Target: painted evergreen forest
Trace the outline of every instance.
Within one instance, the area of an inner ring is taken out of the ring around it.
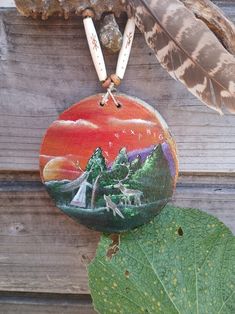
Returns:
[[[86,221],[86,215],[97,214],[97,219],[100,220],[110,218],[122,219],[123,221],[139,215],[143,220],[143,215],[147,217],[163,207],[167,203],[173,192],[174,184],[170,170],[168,161],[165,156],[161,144],[156,146],[152,146],[135,156],[128,154],[126,148],[122,148],[112,164],[107,165],[101,148],[97,148],[89,160],[83,175],[83,180],[79,179],[72,181],[67,180],[55,181],[51,181],[46,183],[49,193],[56,202],[57,206],[74,218],[78,218],[76,212],[78,213],[81,221],[81,212],[84,212],[84,218]],[[74,200],[78,191],[83,189],[79,196],[84,204],[83,206],[74,205]]]

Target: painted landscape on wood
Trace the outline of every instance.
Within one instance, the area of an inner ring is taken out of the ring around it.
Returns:
[[[178,174],[178,166],[175,145],[165,123],[159,114],[146,104],[139,100],[119,94],[118,99],[123,106],[119,109],[110,100],[104,108],[98,105],[102,95],[96,95],[81,101],[67,110],[49,127],[43,141],[40,156],[40,169],[42,179],[49,193],[59,208],[68,215],[89,227],[100,231],[115,232],[124,231],[142,224],[154,217],[166,204],[173,194]]]

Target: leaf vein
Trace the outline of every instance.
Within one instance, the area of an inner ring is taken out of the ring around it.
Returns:
[[[222,312],[221,311],[224,306],[234,294],[235,293],[235,289],[230,295],[223,303],[218,313],[218,314]]]
[[[165,292],[173,305],[178,313],[180,314],[180,312],[173,300],[169,294],[164,284],[160,278],[158,273],[157,272],[155,268],[151,263],[149,259],[139,242],[137,238],[136,241],[136,242],[144,255],[148,262],[151,268],[154,272],[162,286]]]
[[[132,300],[127,296],[123,294],[119,293],[115,290],[115,294],[118,294],[123,297],[127,299],[132,303],[136,305],[137,307],[141,308],[144,306],[142,305],[141,305]],[[104,264],[99,260],[98,262],[103,266],[105,267],[110,266],[110,269],[111,267],[113,272],[113,268],[115,269],[117,274],[120,275],[121,272],[119,270],[116,266],[114,267],[110,265],[106,264]],[[139,288],[138,288],[133,280],[129,279],[132,283],[136,289],[136,290],[142,297],[143,293]],[[150,312],[151,312],[147,305],[146,304],[146,309],[147,307]]]
[[[212,252],[216,244],[220,237],[220,233],[219,232],[215,240],[212,244],[212,245],[209,250],[209,251],[200,267],[198,268],[200,268],[198,272],[199,273],[200,273],[204,266],[208,258]]]

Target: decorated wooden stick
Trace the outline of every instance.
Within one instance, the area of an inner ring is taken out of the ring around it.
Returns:
[[[84,17],[83,21],[86,35],[90,51],[92,58],[98,77],[101,82],[105,81],[107,79],[107,75],[106,68],[103,55],[98,37],[93,21],[91,16],[85,13],[84,12]],[[87,10],[85,12],[89,11],[91,10]]]
[[[115,98],[112,93],[115,86],[119,86],[124,76],[128,62],[130,54],[135,31],[135,18],[129,18],[126,25],[123,37],[123,41],[121,49],[119,55],[115,74],[112,74],[109,78],[107,75],[104,58],[102,51],[97,33],[92,19],[93,15],[93,11],[86,9],[83,14],[84,19],[83,21],[86,35],[92,58],[99,80],[103,83],[102,86],[107,89],[106,95],[103,95],[100,105],[105,105],[110,97],[112,98],[116,106],[119,107],[121,106]]]
[[[119,54],[118,61],[116,69],[116,75],[121,79],[123,79],[125,73],[129,58],[131,50],[133,40],[135,31],[135,18],[132,18],[128,19],[125,29],[123,37],[123,42],[122,47]]]

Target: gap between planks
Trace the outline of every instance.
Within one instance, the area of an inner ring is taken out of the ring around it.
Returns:
[[[46,314],[44,313],[51,314],[59,313],[68,314],[94,314],[96,313],[93,309],[91,298],[89,295],[79,295],[63,294],[49,293],[51,294],[42,293],[20,292],[14,291],[10,292],[0,291],[0,307],[1,313],[8,314]]]

